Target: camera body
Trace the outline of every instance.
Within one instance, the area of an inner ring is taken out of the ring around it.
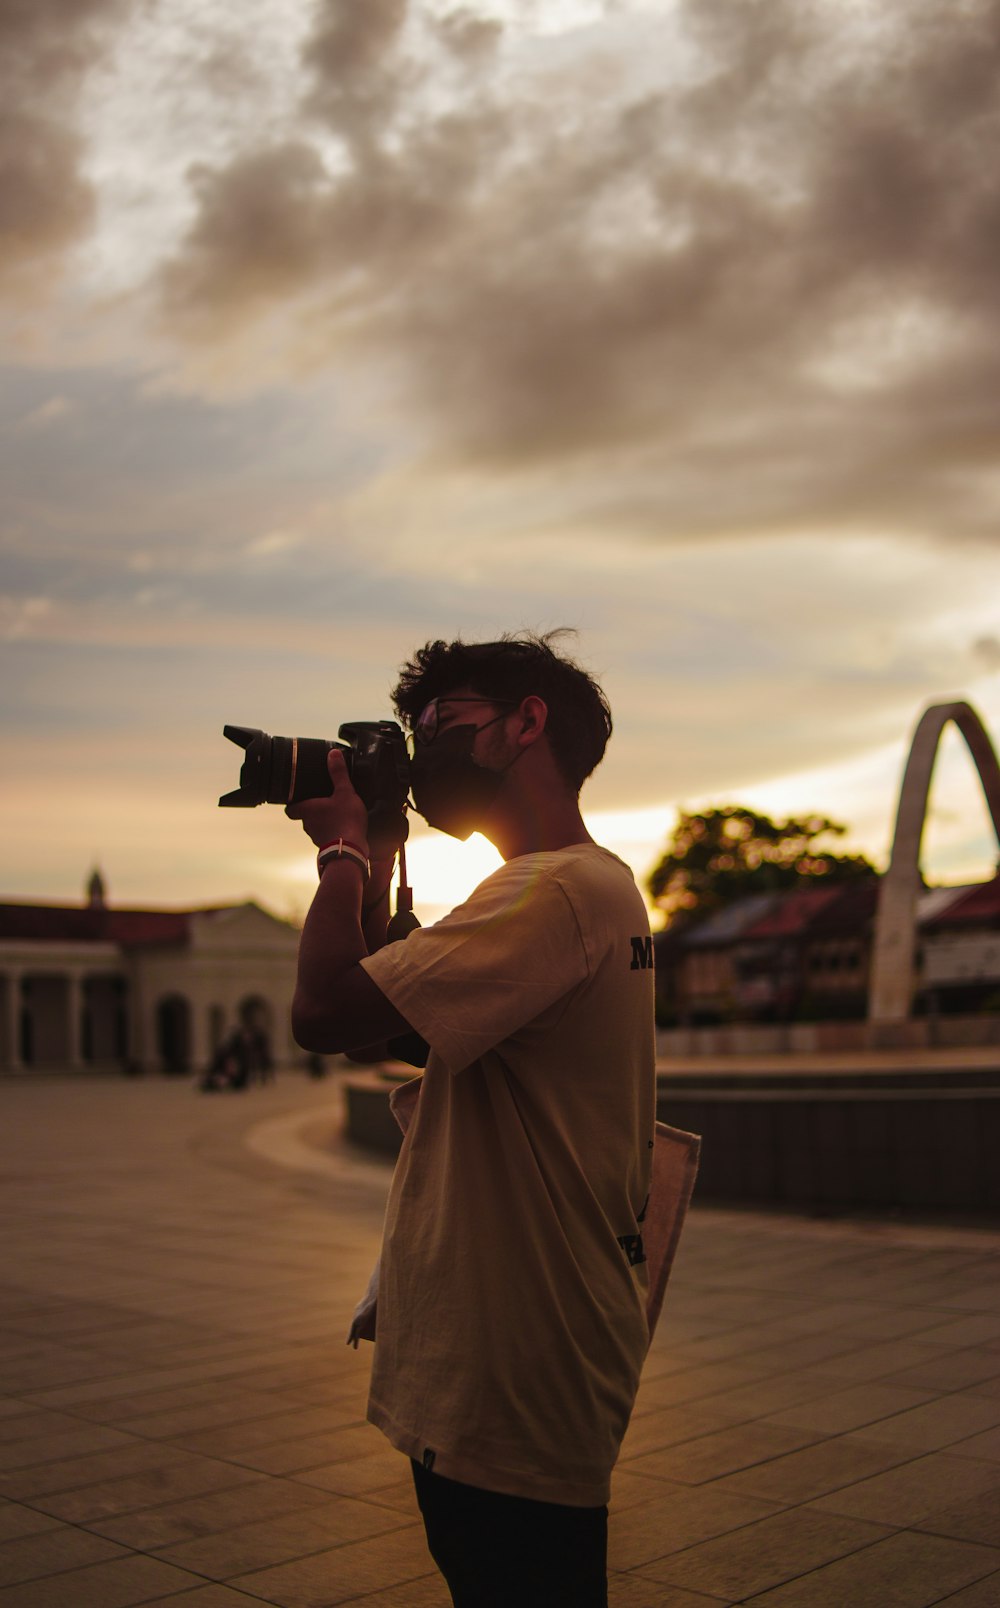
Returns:
[[[327,755],[334,747],[342,750],[350,781],[376,822],[402,818],[409,789],[409,756],[403,731],[395,721],[346,721],[337,732],[342,741],[272,736],[259,729],[226,724],[223,735],[245,751],[238,788],[219,798],[220,807],[253,807],[263,803],[286,805],[307,799],[330,796],[333,791],[327,768]]]

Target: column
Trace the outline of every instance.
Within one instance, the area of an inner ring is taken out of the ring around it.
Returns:
[[[201,991],[192,988],[192,993],[197,996],[190,1003],[190,1071],[199,1074],[206,1069],[211,1059],[210,1042],[210,1020],[211,1006],[207,1004],[198,996]]]
[[[133,1073],[140,1074],[153,1070],[152,1058],[155,1035],[151,1035],[150,1024],[147,1018],[148,1004],[143,974],[133,955],[130,960],[126,975],[128,1015],[128,1064]]]
[[[67,1040],[68,1062],[70,1070],[80,1070],[84,1064],[82,1050],[82,1018],[83,996],[82,978],[78,973],[70,972],[66,977],[67,993]]]
[[[7,1074],[22,1071],[20,1032],[21,1000],[21,970],[15,969],[5,973],[6,995],[6,1010],[3,1024],[4,1040],[0,1052],[0,1066]]]

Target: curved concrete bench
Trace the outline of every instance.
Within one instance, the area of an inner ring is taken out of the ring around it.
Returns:
[[[345,1128],[347,1137],[355,1143],[394,1156],[398,1153],[402,1140],[402,1134],[390,1109],[389,1100],[393,1089],[418,1075],[412,1067],[399,1062],[384,1062],[372,1067],[370,1071],[354,1074],[343,1084],[346,1107]]]

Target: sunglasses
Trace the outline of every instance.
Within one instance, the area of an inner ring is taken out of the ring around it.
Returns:
[[[415,743],[425,746],[433,742],[438,734],[440,726],[440,705],[476,704],[508,709],[517,707],[517,701],[485,697],[441,696],[430,701],[420,713],[412,729]]]

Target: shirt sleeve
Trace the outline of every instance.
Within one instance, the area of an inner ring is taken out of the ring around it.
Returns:
[[[361,963],[378,987],[454,1073],[462,1070],[562,998],[589,975],[590,965],[586,945],[573,907],[560,882],[534,862],[541,857],[525,856],[502,868],[478,887],[469,900],[441,921],[363,959]]]

